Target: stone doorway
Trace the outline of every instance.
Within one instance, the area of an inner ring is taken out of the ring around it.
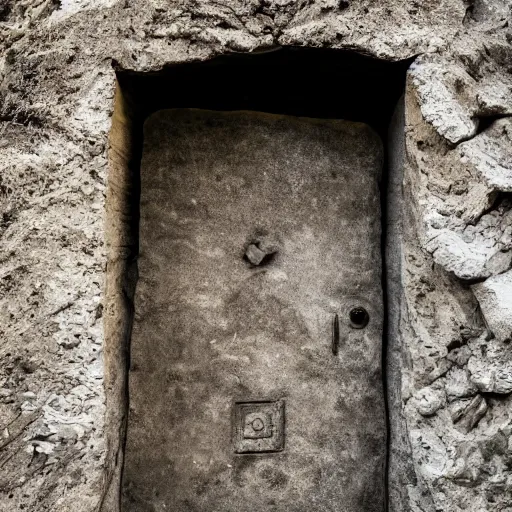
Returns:
[[[109,206],[109,244],[121,248],[121,258],[112,253],[108,276],[111,311],[106,326],[111,403],[107,417],[111,427],[110,450],[120,446],[109,490],[121,489],[122,510],[311,510],[384,511],[387,499],[387,437],[385,355],[386,312],[381,227],[386,222],[381,203],[385,195],[389,122],[402,90],[407,63],[385,63],[345,52],[289,49],[250,56],[234,56],[175,67],[153,74],[120,73],[111,140],[111,180]]]
[[[383,158],[382,142],[374,131],[362,123],[318,120],[247,112],[224,113],[186,109],[159,111],[145,123],[141,178],[139,279],[135,299],[135,318],[131,344],[130,402],[123,491],[123,511],[163,510],[184,511],[325,511],[383,511],[386,446],[386,426],[381,366],[383,312],[381,278],[379,182]]]

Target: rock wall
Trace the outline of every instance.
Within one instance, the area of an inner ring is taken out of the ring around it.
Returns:
[[[103,347],[103,321],[113,312],[103,298],[106,256],[103,221],[107,183],[107,154],[115,85],[115,69],[153,72],[168,64],[207,59],[222,53],[258,51],[280,45],[349,49],[389,60],[417,57],[409,71],[405,98],[403,180],[394,178],[393,204],[402,209],[402,229],[388,239],[394,244],[394,289],[395,333],[390,339],[389,375],[391,416],[390,503],[392,511],[494,511],[512,509],[510,394],[512,390],[511,338],[512,334],[512,223],[511,219],[512,163],[512,51],[511,6],[508,0],[218,0],[0,0],[0,237],[0,448],[0,511],[69,511],[116,510],[116,478],[112,477],[122,460],[117,442],[123,418],[121,412],[104,427],[105,405],[103,351],[115,354],[113,347]],[[123,240],[116,240],[109,266],[124,265]],[[107,383],[116,379],[112,357],[106,367]],[[110,386],[106,386],[110,410],[119,406]],[[113,500],[102,499],[107,488]]]

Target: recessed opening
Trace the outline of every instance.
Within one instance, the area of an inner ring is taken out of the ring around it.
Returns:
[[[149,410],[143,411],[131,404],[129,393],[129,371],[136,371],[135,364],[130,365],[130,343],[134,315],[139,314],[133,304],[137,280],[141,184],[140,169],[144,144],[144,123],[155,112],[165,109],[198,109],[211,112],[244,111],[252,123],[251,113],[266,113],[289,118],[311,118],[317,120],[341,120],[365,123],[381,138],[384,147],[392,114],[403,92],[406,70],[410,62],[385,62],[348,52],[330,50],[289,48],[273,50],[262,54],[223,56],[206,62],[175,65],[159,72],[139,74],[118,70],[118,85],[111,140],[107,228],[109,251],[107,286],[106,348],[109,452],[108,459],[118,461],[109,467],[111,499],[118,499],[121,486],[127,418],[137,416],[139,421]],[[257,277],[273,271],[276,280],[286,272],[276,267],[286,261],[290,245],[287,241],[269,244],[249,233],[237,250],[236,257],[246,271]],[[197,479],[198,488],[193,493],[199,501],[165,502],[157,488],[140,496],[132,477],[141,459],[136,456],[130,459],[129,478],[125,478],[122,494],[123,511],[151,509],[151,503],[172,504],[178,510],[198,506],[210,486],[222,486],[223,474],[216,481],[212,473]],[[274,462],[258,462],[249,472],[247,461],[233,468],[240,488],[246,475],[262,479],[262,483],[293,494],[293,478],[283,466],[294,444],[287,441],[285,450],[277,455],[262,449]],[[332,317],[338,311],[332,310],[325,324],[326,357],[335,370],[351,372],[351,363],[343,360],[349,354],[343,342],[345,335],[342,325],[338,336],[341,340],[332,359]],[[381,311],[370,313],[383,321],[373,332],[374,320],[364,332],[357,330],[367,326],[369,317],[367,308],[353,308],[348,315],[354,329],[348,336],[382,336],[384,317]],[[364,494],[363,502],[352,506],[365,511],[382,510],[385,493],[369,491]],[[253,396],[250,389],[238,400],[287,400],[287,391],[275,389],[276,396]],[[294,418],[293,399],[287,404],[287,428],[293,441]],[[259,430],[248,443],[271,445],[272,424],[269,412],[268,436],[257,442]],[[266,129],[274,122],[255,114],[256,131]],[[331,180],[345,179],[331,159],[329,171]],[[310,368],[303,368],[311,382],[316,382]],[[151,409],[151,396],[147,395],[145,407]],[[351,407],[340,398],[338,408]],[[191,461],[194,472],[201,462]],[[361,175],[361,190],[368,185]],[[247,503],[247,510],[262,503]],[[240,343],[236,332],[231,343]],[[347,164],[340,153],[340,167]],[[206,340],[213,348],[218,340]],[[214,495],[218,505],[224,498]],[[344,503],[344,509],[350,511],[352,505]],[[328,440],[315,439],[319,446]],[[324,331],[322,326],[318,330],[322,339]],[[351,233],[352,239],[357,240],[357,233]],[[383,465],[379,471],[386,478]],[[276,510],[284,509],[279,501]],[[277,464],[276,457],[285,457]],[[247,497],[239,496],[244,504]],[[380,391],[383,402],[386,394]],[[352,184],[355,195],[358,188]],[[284,429],[281,435],[289,435]]]
[[[365,328],[369,321],[369,315],[365,308],[360,307],[356,307],[351,310],[349,315],[351,324],[353,328],[360,329]]]
[[[118,71],[118,80],[123,94],[129,101],[140,121],[156,110],[171,108],[195,108],[213,110],[246,110],[313,118],[342,119],[363,122],[372,126],[381,136],[385,137],[393,110],[404,89],[405,72],[411,61],[387,62],[346,51],[320,49],[282,48],[259,54],[236,54],[220,57],[204,62],[175,65],[159,72],[142,74]]]

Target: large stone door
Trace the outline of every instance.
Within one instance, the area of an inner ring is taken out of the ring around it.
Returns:
[[[141,184],[140,255],[131,351],[130,406],[123,485],[123,512],[321,512],[383,512],[386,445],[386,428],[381,367],[383,307],[382,303],[379,177],[383,159],[380,139],[367,125],[349,122],[305,119],[248,112],[223,113],[197,110],[169,110],[156,113],[145,124]]]

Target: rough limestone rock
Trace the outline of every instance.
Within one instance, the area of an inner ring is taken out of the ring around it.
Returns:
[[[149,73],[180,62],[203,61],[224,53],[264,51],[282,45],[352,50],[387,60],[416,59],[408,74],[402,123],[403,160],[396,158],[391,193],[398,204],[400,229],[393,234],[395,295],[389,298],[396,334],[389,338],[390,451],[389,492],[390,511],[490,512],[512,510],[510,349],[508,327],[498,311],[509,311],[507,285],[511,264],[510,141],[512,36],[510,0],[260,0],[0,0],[0,430],[0,511],[61,512],[117,511],[126,400],[122,401],[127,355],[107,332],[130,332],[125,319],[130,305],[122,277],[132,268],[132,242],[120,235],[106,247],[104,217],[106,194],[115,198],[126,182],[115,182],[107,189],[107,160],[116,78],[114,69]],[[110,274],[116,277],[104,292],[107,259]],[[125,214],[126,204],[114,201],[109,208]],[[127,135],[121,129],[113,143]],[[121,215],[119,234],[127,217]]]
[[[418,95],[423,118],[436,129],[439,134],[452,144],[457,144],[473,137],[476,133],[478,126],[478,119],[474,117],[476,102],[472,89],[475,81],[462,67],[455,65],[448,65],[438,62],[413,63],[410,69],[410,76]]]
[[[497,340],[501,342],[512,342],[512,271],[507,272],[494,276],[481,283],[473,285],[472,289],[478,301],[488,327]]]
[[[481,177],[482,181],[490,188],[497,191],[506,192],[512,192],[512,122],[510,118],[497,119],[487,130],[472,139],[459,145],[459,152],[462,162],[471,165]]]

